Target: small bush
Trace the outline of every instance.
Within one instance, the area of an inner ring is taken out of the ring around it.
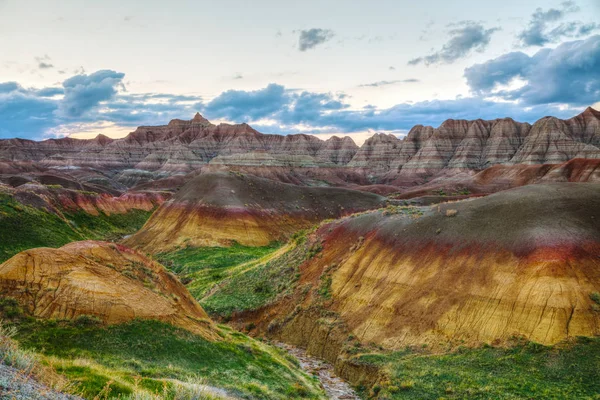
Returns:
[[[453,217],[457,215],[458,213],[459,212],[455,209],[447,209],[445,215],[448,217]]]
[[[412,380],[408,380],[406,381],[402,381],[400,384],[400,389],[403,390],[408,390],[412,389],[415,385],[415,382]]]
[[[600,305],[600,293],[596,292],[593,292],[592,294],[591,292],[589,296],[592,301],[593,301],[598,305]]]
[[[74,321],[75,326],[84,327],[90,327],[97,326],[102,324],[102,320],[96,316],[88,315],[83,314],[83,315],[78,316]]]

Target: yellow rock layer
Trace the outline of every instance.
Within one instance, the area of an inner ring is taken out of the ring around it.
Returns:
[[[21,252],[0,265],[0,294],[14,297],[34,316],[44,318],[73,319],[80,315],[95,315],[110,324],[125,322],[136,318],[161,320],[187,329],[208,338],[215,338],[210,319],[181,283],[161,266],[138,252],[122,246],[105,242],[86,241],[72,243],[58,249],[38,248]]]
[[[340,262],[332,276],[333,309],[339,312],[354,333],[365,342],[373,341],[394,348],[409,344],[432,344],[454,342],[476,343],[507,339],[513,335],[521,335],[539,343],[552,344],[571,336],[591,336],[600,334],[600,313],[594,310],[589,294],[600,291],[600,259],[590,256],[521,258],[507,251],[491,251],[476,249],[450,254],[433,247],[419,252],[400,251],[376,240],[367,240],[358,250],[345,259],[325,257],[320,262]]]

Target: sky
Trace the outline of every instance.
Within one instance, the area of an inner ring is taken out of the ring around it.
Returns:
[[[248,123],[261,132],[286,134],[349,135],[359,143],[376,131],[403,135],[415,124],[438,126],[444,119],[509,118],[531,122],[549,114],[566,119],[593,105],[600,108],[600,0],[545,1],[504,0],[500,2],[469,0],[416,2],[404,0],[306,0],[302,2],[223,0],[219,1],[89,0],[0,0],[0,138],[92,137],[100,133],[120,138],[140,125],[161,125],[174,118],[189,119],[198,111],[213,122]]]

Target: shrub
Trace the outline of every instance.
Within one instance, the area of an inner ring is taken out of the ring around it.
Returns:
[[[416,383],[412,380],[408,380],[406,381],[402,381],[400,384],[400,389],[404,390],[408,390],[413,388],[415,384]]]
[[[589,296],[592,301],[593,301],[597,304],[600,305],[600,293],[596,292],[593,292],[592,294],[591,292]]]
[[[453,217],[457,215],[458,213],[459,212],[455,209],[447,209],[445,215],[448,217]]]
[[[89,327],[96,326],[102,324],[102,320],[96,316],[88,315],[82,314],[84,315],[79,315],[74,321],[74,325],[81,327]]]

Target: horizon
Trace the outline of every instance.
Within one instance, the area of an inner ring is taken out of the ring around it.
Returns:
[[[325,141],[335,137],[340,138],[347,137],[360,147],[367,140],[378,134],[390,134],[385,132],[373,132],[363,138],[359,141],[354,137],[348,135],[331,133],[313,134],[308,133],[308,135],[314,136],[320,140]],[[101,137],[105,137],[116,140],[125,138],[136,131],[135,129],[122,136],[112,137],[100,132],[94,136],[86,136],[80,137],[76,134],[72,134],[68,136],[53,138],[46,138],[39,141],[68,138],[80,140],[92,140]],[[529,122],[516,120],[511,117],[498,118],[486,120],[480,118],[472,120],[462,120],[465,121],[477,121],[475,120],[492,121],[506,119],[511,119],[518,123],[527,123]],[[173,121],[177,120],[188,121],[192,121],[198,114],[201,118],[205,117],[197,111],[193,118],[187,119],[175,118],[169,121],[165,124],[157,125],[158,126],[166,126]],[[307,135],[307,133],[291,133],[286,135],[282,134],[261,132],[257,130],[259,134],[268,135],[278,135],[282,136],[295,135]],[[579,116],[589,108],[600,112],[600,107],[594,106],[589,106],[583,111],[566,119],[570,119]],[[417,124],[413,128],[417,126],[429,126],[437,130],[445,122],[454,119],[450,118],[436,126]],[[240,125],[246,123],[238,123],[221,122],[217,124],[213,124],[211,120],[206,120],[213,125],[219,125],[223,124],[230,125]],[[32,139],[16,137],[14,138],[0,138],[0,141],[13,139],[32,140]],[[402,135],[393,135],[401,140],[406,138],[406,134]],[[538,121],[545,118],[557,118],[551,115],[540,117]],[[145,127],[148,125],[141,125],[136,128]],[[246,124],[248,125],[254,129],[251,124]],[[530,125],[535,125],[536,121]]]
[[[124,137],[137,127],[158,125],[199,112],[215,123],[247,123],[262,133],[281,134],[307,133],[318,137],[349,136],[358,144],[378,132],[403,136],[416,124],[439,126],[445,119],[493,119],[510,117],[517,121],[532,123],[546,115],[566,119],[592,106],[600,110],[600,26],[594,16],[600,14],[600,3],[590,0],[523,3],[513,0],[499,6],[482,5],[473,0],[462,0],[462,8],[436,1],[437,7],[379,0],[367,6],[354,2],[296,5],[293,13],[271,1],[262,0],[259,7],[245,7],[237,0],[199,6],[180,0],[168,8],[157,2],[109,1],[92,11],[73,0],[52,6],[38,1],[0,0],[0,20],[4,34],[0,39],[5,57],[0,66],[0,139],[18,137],[37,140],[56,137],[92,138],[100,134],[114,138]],[[151,23],[158,18],[165,27],[158,36]],[[341,15],[333,21],[322,17],[335,12]],[[29,21],[27,28],[18,22],[25,18]],[[469,8],[468,19],[460,11]]]

